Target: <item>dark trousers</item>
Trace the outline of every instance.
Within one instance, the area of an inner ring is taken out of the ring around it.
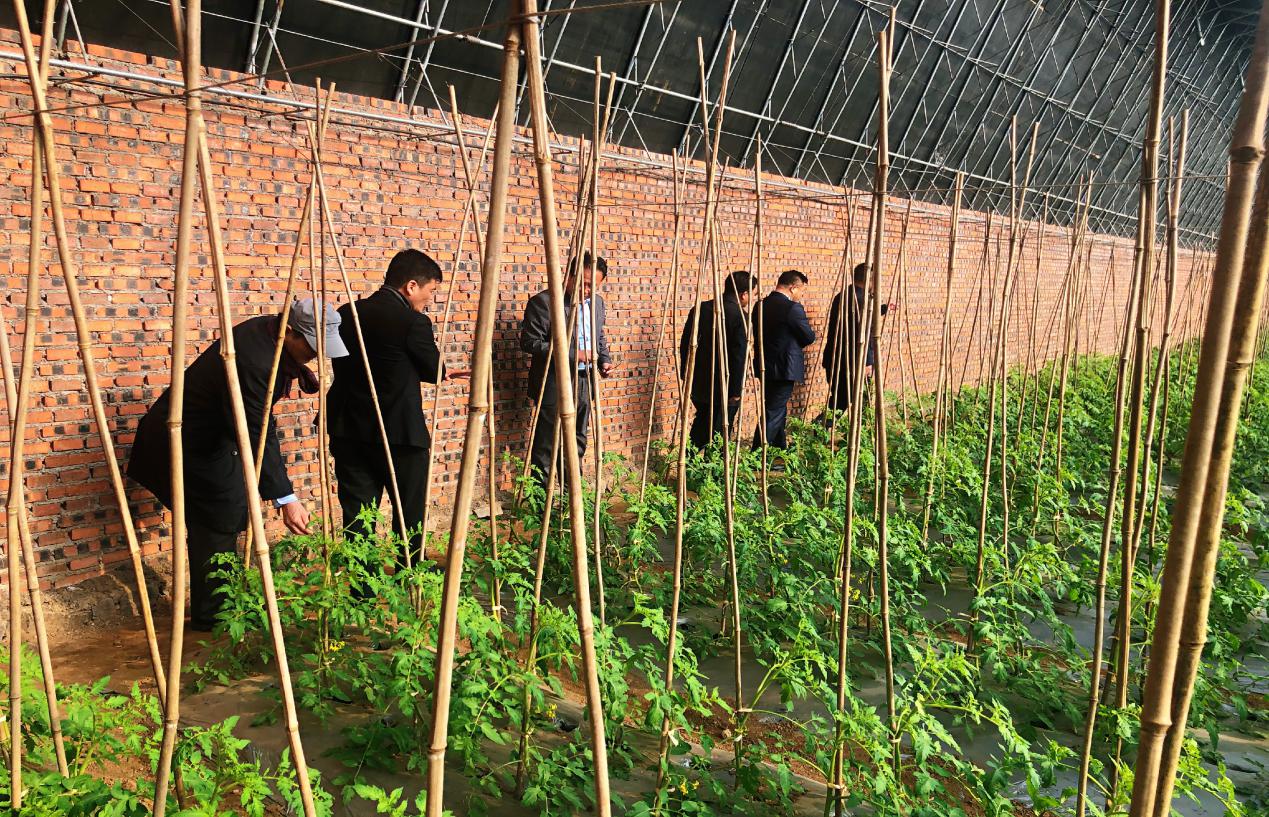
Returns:
[[[197,629],[210,630],[223,603],[224,595],[218,592],[225,584],[224,578],[210,576],[212,572],[223,569],[222,565],[212,564],[212,558],[219,553],[235,553],[239,532],[228,533],[216,531],[194,522],[187,521],[187,542],[190,582],[190,619]]]
[[[549,473],[553,448],[556,417],[558,409],[558,393],[553,378],[546,384],[542,397],[542,402],[534,430],[530,453],[530,458],[534,474],[539,483],[544,483]],[[579,454],[583,456],[587,448],[591,403],[590,372],[580,372],[576,382],[575,398],[576,410],[576,436]],[[562,445],[557,453],[557,463],[561,461]]]
[[[360,523],[359,516],[364,507],[378,508],[386,490],[391,498],[391,480],[381,441],[369,442],[348,438],[332,438],[330,444],[335,463],[337,490],[345,531],[350,535],[373,536],[374,530]],[[413,561],[418,561],[422,543],[421,525],[426,504],[427,448],[404,445],[392,445],[391,451],[402,507],[393,507],[393,531],[399,533],[403,525],[410,532],[409,547]],[[404,566],[404,553],[397,553],[397,563]]]
[[[766,440],[768,446],[781,449],[787,449],[786,427],[788,412],[788,404],[797,381],[766,379],[764,393],[764,405]],[[762,445],[761,429],[755,429],[753,445],[756,449]]]
[[[834,373],[830,370],[826,370],[829,388],[828,405],[829,410],[838,411],[848,411],[853,399],[854,374],[848,367],[842,367],[836,374],[836,383],[834,383]]]
[[[693,445],[699,449],[705,449],[716,435],[723,434],[733,426],[739,409],[739,403],[724,405],[728,402],[721,395],[712,403],[706,398],[693,397],[692,401],[695,411],[694,419],[690,429],[690,438]]]

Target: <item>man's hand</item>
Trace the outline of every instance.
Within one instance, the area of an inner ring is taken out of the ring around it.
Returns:
[[[612,362],[605,362],[600,365],[600,372],[603,376],[607,377],[612,372],[614,368]]]
[[[742,396],[737,396],[729,398],[729,403],[731,406],[735,406],[739,405],[742,399]]]
[[[471,370],[447,370],[445,374],[445,380],[469,379],[471,375]]]
[[[292,534],[299,535],[308,534],[309,512],[302,501],[297,500],[281,506],[281,513],[285,526]]]
[[[577,350],[577,361],[579,365],[590,364],[593,359],[593,353],[589,350]]]

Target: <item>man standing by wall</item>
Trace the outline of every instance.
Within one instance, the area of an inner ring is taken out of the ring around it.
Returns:
[[[840,325],[842,293],[836,293],[831,304],[823,362],[829,389],[828,409],[842,412],[848,409],[857,372],[858,361],[863,360],[865,378],[869,377],[876,360],[876,346],[870,337],[860,337],[868,323],[870,314],[866,309],[865,293],[870,269],[867,263],[860,263],[853,269],[851,285],[845,290],[848,306],[844,327]],[[890,304],[882,304],[880,309],[882,316],[887,314]],[[871,297],[876,297],[876,293],[869,293]]]
[[[422,408],[421,383],[466,376],[467,372],[445,372],[429,316],[424,314],[443,278],[438,262],[416,249],[398,251],[389,264],[383,285],[373,294],[355,304],[388,440],[402,506],[394,509],[394,531],[407,530],[413,560],[419,558],[423,534],[420,528],[424,513],[430,436]],[[351,354],[333,363],[334,380],[328,394],[328,426],[344,528],[352,534],[372,535],[357,520],[364,506],[377,509],[391,479],[355,327],[351,303],[340,308],[341,335]]]
[[[576,407],[576,431],[579,455],[584,454],[587,446],[589,418],[591,406],[591,368],[596,367],[599,374],[606,377],[612,368],[606,329],[606,305],[601,295],[591,289],[601,287],[608,270],[607,260],[600,256],[593,261],[588,251],[580,261],[573,259],[564,283],[565,312],[572,334],[570,371],[577,371],[575,395]],[[520,349],[531,355],[528,387],[530,401],[540,401],[530,449],[530,459],[538,482],[545,481],[550,467],[558,399],[554,368],[549,363],[552,330],[548,291],[544,290],[533,296],[526,306],[520,328]],[[574,301],[580,301],[580,310],[574,311]]]
[[[692,443],[698,448],[705,448],[715,434],[726,434],[734,423],[743,391],[748,340],[745,311],[749,306],[754,277],[747,271],[736,271],[726,279],[722,298],[724,353],[717,352],[718,329],[715,323],[718,311],[715,299],[700,303],[696,355],[694,360],[691,399],[696,412],[690,432]],[[681,371],[688,371],[695,306],[688,314],[680,340]]]
[[[211,577],[213,555],[234,551],[239,534],[248,527],[248,501],[224,364],[218,339],[186,369],[182,432],[190,584],[191,630],[211,631],[222,600],[217,591],[222,582]],[[304,365],[316,357],[317,331],[324,331],[326,355],[337,359],[349,354],[340,336],[340,315],[323,304],[324,322],[316,316],[317,308],[311,298],[297,301],[290,311],[276,383],[271,396],[267,391],[281,315],[267,315],[249,319],[233,327],[236,361],[248,431],[253,446],[260,438],[263,412],[289,393],[297,380],[304,394],[315,394],[319,387],[316,375]],[[140,421],[128,463],[128,476],[151,491],[165,507],[172,507],[169,428],[170,394],[166,390]],[[296,496],[282,459],[274,420],[269,416],[258,488],[262,499],[273,500],[291,534],[306,534],[310,513]]]
[[[788,403],[795,385],[806,377],[804,348],[815,341],[815,335],[799,299],[809,279],[801,271],[790,269],[780,274],[776,287],[754,310],[755,339],[755,374],[765,381],[764,408],[767,445],[781,449],[787,448],[786,430]],[[762,442],[761,430],[756,430],[753,444],[757,448]]]

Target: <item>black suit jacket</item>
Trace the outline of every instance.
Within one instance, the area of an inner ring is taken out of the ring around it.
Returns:
[[[219,339],[204,351],[186,370],[182,433],[187,520],[191,523],[225,533],[245,531],[248,511],[245,484]],[[250,439],[254,447],[259,439],[278,326],[278,316],[260,316],[233,327],[237,367]],[[128,462],[128,476],[151,491],[165,507],[171,508],[170,440],[167,425],[170,409],[170,391],[165,391],[140,421]],[[294,492],[282,459],[274,421],[270,415],[259,484],[260,496],[266,500],[281,498]],[[267,397],[270,407],[289,392],[297,379],[302,379],[306,390],[316,391],[316,378],[284,352],[273,394]]]
[[[549,291],[545,290],[533,296],[527,303],[520,328],[520,349],[531,356],[529,375],[529,398],[535,401],[545,382],[552,388],[554,383],[554,367],[547,364],[552,342]],[[591,298],[598,330],[598,340],[592,345],[597,351],[598,365],[611,364],[611,359],[606,331],[606,305],[601,295],[596,295]],[[577,335],[581,328],[575,327],[570,347],[570,362],[576,367]],[[574,309],[571,300],[565,299],[565,323],[571,323]]]
[[[436,383],[444,374],[430,319],[425,314],[415,311],[397,291],[385,287],[355,303],[389,443],[427,448],[431,440],[422,409],[421,382]],[[382,444],[355,328],[351,303],[340,307],[340,333],[350,355],[332,360],[334,380],[327,397],[327,428],[330,436],[366,442],[381,448]]]
[[[754,309],[755,343],[754,369],[756,377],[765,368],[765,379],[801,382],[806,375],[804,348],[816,340],[803,306],[777,291],[773,291]]]
[[[840,328],[842,293],[838,292],[834,297],[831,304],[822,364],[829,382],[833,382],[837,366],[842,367],[842,371],[848,371],[850,363],[846,351],[859,346],[858,335],[862,324],[869,323],[863,302],[864,294],[863,290],[852,285],[847,287],[847,297],[851,308],[847,311],[845,326]],[[865,340],[867,347],[865,366],[875,365],[876,348],[870,337]],[[881,315],[885,315],[888,310],[888,304],[882,304],[880,308]],[[843,342],[838,344],[839,333]]]
[[[727,383],[727,397],[734,400],[742,396],[748,340],[745,316],[736,298],[724,295],[723,308],[726,355],[716,355],[716,300],[704,301],[699,305],[700,315],[691,397],[695,402],[704,403],[710,401],[711,387],[714,394],[720,396],[724,377]],[[690,352],[692,323],[696,306],[688,314],[681,336],[679,353],[682,372],[687,372]]]

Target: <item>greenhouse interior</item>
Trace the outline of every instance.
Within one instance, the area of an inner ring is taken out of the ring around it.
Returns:
[[[0,7],[0,313],[3,654],[0,809],[16,815],[225,817],[348,816],[1269,817],[1269,0],[290,0],[15,0]]]

